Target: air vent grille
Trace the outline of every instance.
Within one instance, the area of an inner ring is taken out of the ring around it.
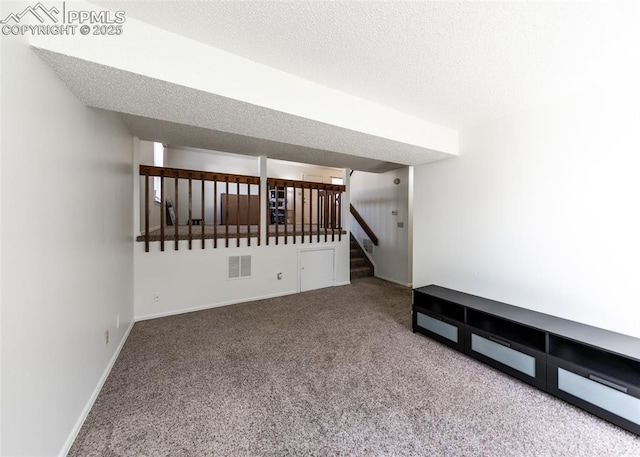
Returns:
[[[249,277],[251,276],[251,255],[246,255],[244,256],[228,256],[228,279],[237,279]]]

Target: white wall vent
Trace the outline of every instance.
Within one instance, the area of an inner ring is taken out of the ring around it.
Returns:
[[[228,279],[236,279],[250,277],[251,275],[251,255],[246,255],[244,256],[228,256]]]

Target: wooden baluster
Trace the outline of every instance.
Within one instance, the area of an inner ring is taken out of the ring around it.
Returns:
[[[192,248],[192,173],[188,173],[188,249],[191,250]]]
[[[213,229],[214,245],[213,243],[214,248],[217,248],[217,228],[218,224],[217,215],[218,209],[217,186],[217,175],[213,175],[213,179]]]
[[[332,188],[329,193],[330,196],[329,199],[330,223],[331,230],[335,230],[335,201],[336,195],[335,197],[335,192]]]
[[[339,201],[340,191],[339,189],[335,191],[334,192],[334,202],[335,222],[335,228],[338,229],[339,227]]]
[[[257,226],[258,232],[257,245],[260,246],[261,242],[261,221],[260,223],[261,218],[259,214],[259,211],[262,200],[261,199],[261,188],[260,181],[259,179],[257,186],[258,184],[258,222]]]
[[[301,243],[305,244],[304,243],[305,232],[304,213],[305,190],[304,187],[301,187],[301,233]]]
[[[293,187],[293,244],[296,244],[297,233],[296,216],[296,193],[297,195],[295,184],[294,182]]]
[[[333,226],[333,204],[332,200],[333,196],[333,192],[332,189],[326,189],[325,193],[325,197],[327,201],[325,205],[327,210],[327,216],[325,216],[325,220],[327,221],[327,230],[330,230]]]
[[[200,220],[201,226],[201,248],[204,249],[205,247],[205,174],[201,172],[201,222]]]
[[[339,192],[338,195],[337,205],[338,205],[337,211],[338,225],[338,240],[341,241],[342,229],[342,192]]]
[[[323,206],[324,218],[323,216],[324,228],[324,238],[325,244],[328,240],[328,235],[329,213],[329,197],[330,195],[328,190],[324,190],[323,194],[323,198],[324,202]]]
[[[309,204],[310,202],[309,216],[310,220],[309,225],[309,243],[312,243],[313,226],[312,225],[313,205],[313,190],[311,186],[309,188]]]
[[[228,233],[229,226],[228,222],[229,208],[229,180],[228,182],[229,177],[225,175],[225,184],[226,188],[225,199],[225,212],[224,216],[225,232],[225,247],[229,248],[229,231]]]
[[[174,209],[175,218],[174,225],[174,249],[177,250],[179,249],[179,232],[178,222],[179,215],[178,217],[179,211],[178,213],[179,208],[178,204],[179,200],[179,173],[176,171],[174,175],[175,194]]]
[[[160,173],[161,197],[161,206],[160,210],[161,214],[160,220],[161,224],[160,228],[161,240],[161,251],[165,251],[165,235],[164,231],[165,221],[165,199],[164,176],[164,170],[161,170]]]
[[[278,187],[277,182],[274,188],[275,190],[275,236],[276,234],[275,240],[275,244],[278,245],[279,243],[279,210]]]
[[[237,177],[235,178],[236,186],[236,233],[237,247],[240,247],[240,187],[239,178]]]
[[[318,185],[317,196],[317,219],[316,223],[317,239],[318,244],[320,241],[320,233],[321,211],[321,201],[320,188]]]
[[[251,200],[250,183],[251,182],[247,181],[247,246],[251,245],[250,241],[251,237]]]
[[[149,171],[147,168],[145,171],[145,238],[144,236],[145,242],[145,252],[149,252],[149,210],[150,212],[149,205]]]
[[[285,182],[285,186],[283,187],[284,191],[284,215],[283,213],[284,227],[285,245],[288,244],[288,226],[287,213],[288,205],[287,207],[288,197],[287,199],[288,191],[288,187]]]
[[[335,240],[335,234],[336,218],[335,207],[336,209],[335,195],[333,191],[333,189],[330,193],[330,200],[329,205],[330,203],[331,235],[331,239],[333,243]]]

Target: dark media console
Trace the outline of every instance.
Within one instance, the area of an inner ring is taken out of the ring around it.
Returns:
[[[431,285],[413,290],[413,332],[419,332],[541,389],[640,436],[640,339],[549,315],[437,286]]]

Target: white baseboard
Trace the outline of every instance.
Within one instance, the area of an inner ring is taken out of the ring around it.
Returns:
[[[226,306],[242,303],[289,295],[299,293],[299,290],[293,290],[264,295],[233,300],[183,309],[164,312],[134,317],[135,322],[158,318],[181,314],[209,309]]]
[[[88,415],[93,406],[117,359],[126,341],[135,322],[133,319],[121,340],[121,341],[104,371],[90,398],[89,399],[59,454],[59,456],[65,456],[67,455]]]
[[[351,283],[350,279],[349,281],[345,281],[336,283],[335,286],[339,286],[350,285]]]
[[[377,278],[390,282],[406,287],[412,287],[412,283],[404,283],[400,281],[382,276],[378,275],[375,275]]]

